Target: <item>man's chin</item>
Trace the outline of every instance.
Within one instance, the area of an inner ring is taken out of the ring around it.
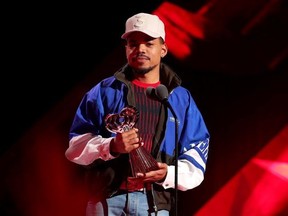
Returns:
[[[133,68],[134,73],[139,75],[143,75],[146,74],[154,69],[156,66],[151,66],[153,67],[141,67]]]
[[[137,67],[139,68],[134,68],[134,73],[139,75],[143,75],[149,72],[150,71],[152,70],[148,68],[141,68]]]

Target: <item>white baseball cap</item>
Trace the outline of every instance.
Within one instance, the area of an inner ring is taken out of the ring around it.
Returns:
[[[135,32],[137,31],[142,32],[154,38],[156,38],[161,37],[165,42],[165,29],[164,24],[159,18],[157,15],[150,14],[144,13],[139,13],[127,19],[125,27],[125,32],[121,37],[122,39],[126,39],[130,33]]]

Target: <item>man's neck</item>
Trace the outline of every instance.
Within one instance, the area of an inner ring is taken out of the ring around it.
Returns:
[[[137,74],[133,75],[136,76],[133,78],[143,83],[148,83],[148,84],[152,83],[156,83],[159,82],[160,78],[160,75],[159,70],[160,69],[156,68],[155,69],[147,73],[142,75]]]

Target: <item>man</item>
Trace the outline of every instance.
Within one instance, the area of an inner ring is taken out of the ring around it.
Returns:
[[[196,187],[204,180],[209,143],[209,134],[201,114],[188,90],[181,86],[181,81],[175,72],[160,60],[167,54],[168,50],[165,40],[165,28],[163,22],[155,15],[144,13],[139,13],[126,20],[125,33],[120,37],[126,41],[126,53],[127,63],[112,76],[101,81],[85,94],[77,110],[71,127],[69,147],[66,151],[66,157],[71,161],[87,168],[87,183],[89,187],[89,200],[86,211],[86,216],[117,215],[150,215],[167,216],[173,212],[174,189],[185,191]],[[157,160],[156,168],[151,171],[137,172],[134,176],[130,167],[138,165],[137,161],[131,161],[131,155],[142,147]],[[159,86],[167,89],[167,97],[161,98],[157,91]],[[175,136],[177,136],[178,153],[177,166],[175,170]],[[126,121],[125,117],[129,123],[136,123],[126,129],[122,128]],[[127,109],[132,112],[131,116],[123,116],[123,109],[126,115]],[[175,181],[175,174],[176,169],[178,173],[177,181]],[[133,116],[133,112],[138,117]]]

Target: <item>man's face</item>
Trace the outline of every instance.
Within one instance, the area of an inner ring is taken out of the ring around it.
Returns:
[[[165,56],[167,52],[166,46],[162,41],[160,38],[153,38],[141,32],[134,32],[129,35],[127,39],[126,50],[126,57],[129,65],[134,69],[136,73],[144,74],[147,73],[155,68],[159,65],[161,61],[161,57]]]

